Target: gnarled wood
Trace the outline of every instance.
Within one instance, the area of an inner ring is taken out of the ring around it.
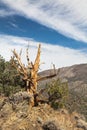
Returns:
[[[35,61],[34,62],[34,63],[30,61],[28,51],[28,47],[26,50],[26,56],[27,62],[27,66],[24,65],[21,61],[21,55],[22,51],[18,54],[15,49],[11,52],[13,52],[13,57],[11,57],[12,64],[16,69],[20,76],[21,74],[22,78],[26,83],[26,84],[25,88],[27,92],[31,95],[31,102],[32,106],[36,104],[37,104],[37,95],[38,97],[37,90],[37,83],[38,81],[52,77],[53,77],[57,74],[53,74],[49,76],[41,77],[38,76],[38,72],[40,64],[40,58],[41,50],[41,46],[39,43],[39,45]]]

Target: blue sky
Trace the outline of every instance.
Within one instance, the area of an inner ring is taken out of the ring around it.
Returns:
[[[0,54],[7,60],[9,60],[11,55],[12,55],[11,50],[15,48],[16,48],[18,52],[19,52],[22,47],[23,51],[23,55],[22,58],[24,63],[26,62],[25,59],[24,54],[27,46],[29,43],[30,57],[33,61],[35,57],[38,44],[41,43],[42,47],[41,62],[45,62],[45,63],[41,68],[42,70],[51,68],[53,63],[55,64],[57,68],[65,66],[69,66],[75,64],[86,63],[87,59],[87,0],[79,1],[81,0],[72,0],[74,1],[68,0],[38,0],[14,0],[16,1],[8,0],[0,0],[0,50]]]

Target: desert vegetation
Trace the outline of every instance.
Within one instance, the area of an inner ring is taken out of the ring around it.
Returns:
[[[47,83],[47,88],[46,86],[49,98],[49,101],[51,105],[54,109],[63,108],[66,106],[66,100],[67,102],[69,92],[68,91],[68,83],[67,82],[63,82],[59,79],[56,80],[52,80],[48,85]]]
[[[1,55],[0,57],[0,95],[8,96],[20,90],[20,86],[19,88],[21,82],[21,78],[17,75],[17,73],[16,69],[12,67],[11,63],[11,59],[10,61],[5,61],[5,60]]]

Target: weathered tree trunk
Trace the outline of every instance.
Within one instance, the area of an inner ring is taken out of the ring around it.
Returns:
[[[30,101],[32,106],[37,105],[38,103],[37,96],[38,98],[37,87],[37,83],[38,81],[46,78],[50,77],[52,76],[38,77],[38,72],[40,64],[40,53],[41,45],[39,44],[37,55],[34,63],[30,62],[28,54],[28,50],[27,48],[26,53],[27,64],[26,68],[25,66],[21,61],[21,52],[19,55],[14,49],[13,52],[13,57],[11,58],[13,66],[17,69],[18,73],[22,76],[22,78],[26,83],[25,89],[29,94],[31,98]]]

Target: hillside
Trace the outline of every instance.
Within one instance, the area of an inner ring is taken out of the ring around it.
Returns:
[[[34,107],[31,109],[29,105],[29,98],[30,98],[27,92],[19,92],[15,94],[11,97],[0,97],[0,130],[44,130],[87,130],[87,125],[86,121],[87,117],[87,76],[87,64],[82,64],[80,65],[76,65],[69,67],[60,68],[58,72],[58,70],[56,70],[57,74],[55,77],[49,79],[49,78],[43,81],[40,81],[38,87],[39,89],[44,88],[46,88],[46,85],[53,81],[52,80],[60,78],[62,82],[68,82],[69,90],[69,95],[68,99],[66,103],[66,109],[64,108],[65,109],[54,110],[50,105],[46,103],[42,104],[38,104],[40,105],[36,107]],[[42,76],[53,74],[54,72],[54,70],[47,70],[40,73],[38,74]],[[47,94],[44,90],[45,98],[47,98]],[[86,116],[86,120],[85,118]]]
[[[13,98],[0,98],[0,130],[87,130],[87,124],[84,117],[82,115],[78,114],[75,112],[71,113],[71,114],[66,110],[65,109],[55,110],[50,107],[50,105],[46,104],[39,104],[39,106],[31,108],[30,109],[29,102],[29,97],[27,93],[25,92],[20,92],[15,94],[14,94]]]
[[[40,86],[43,86],[45,89],[46,84],[50,82],[55,79],[56,81],[59,77],[62,81],[63,82],[68,82],[69,90],[69,98],[67,102],[68,103],[67,107],[70,111],[74,111],[74,110],[79,112],[85,115],[86,119],[87,117],[87,64],[82,64],[78,65],[74,65],[69,67],[64,67],[59,69],[59,73],[57,69],[56,72],[58,72],[58,74],[52,79],[53,78],[45,80],[40,82]],[[52,70],[46,70],[48,71],[44,71],[39,74],[42,75],[49,75],[55,72]]]

